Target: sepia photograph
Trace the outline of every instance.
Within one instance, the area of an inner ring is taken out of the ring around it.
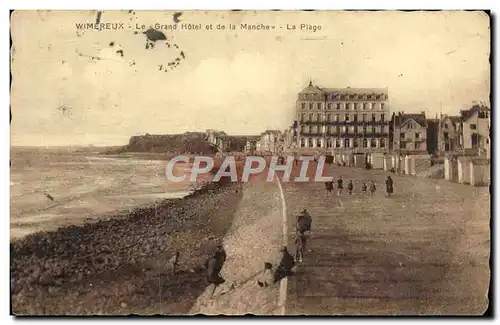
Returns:
[[[492,314],[491,227],[492,147],[491,12],[486,10],[399,11],[337,10],[126,10],[11,10],[10,15],[10,298],[11,316],[188,316],[197,315],[222,316],[483,316]]]

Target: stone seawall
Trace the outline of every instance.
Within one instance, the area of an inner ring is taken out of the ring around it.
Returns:
[[[211,288],[207,288],[199,297],[190,312],[192,314],[223,315],[243,315],[247,314],[262,315],[272,315],[278,313],[279,283],[266,288],[258,287],[257,280],[259,273],[263,271],[265,262],[271,262],[276,267],[280,257],[279,249],[283,246],[283,227],[282,206],[279,189],[276,183],[270,182],[257,181],[243,184],[243,197],[240,202],[231,227],[222,241],[228,256],[221,273],[227,282],[216,289],[214,295],[210,298]]]

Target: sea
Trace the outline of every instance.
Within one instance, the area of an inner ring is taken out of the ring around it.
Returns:
[[[96,150],[74,148],[15,147],[11,148],[10,188],[10,213],[11,239],[19,238],[35,232],[53,230],[63,226],[79,224],[105,217],[168,198],[181,198],[192,192],[197,185],[189,182],[175,183],[168,181],[165,174],[166,161],[131,157],[124,158],[107,156]],[[188,168],[177,163],[176,168]]]

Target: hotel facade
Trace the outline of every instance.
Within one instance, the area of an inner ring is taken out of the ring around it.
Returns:
[[[294,141],[292,150],[296,152],[321,152],[325,153],[348,152],[360,153],[377,152],[387,152],[389,148],[389,130],[391,118],[388,105],[388,88],[321,88],[311,83],[299,93],[296,102],[296,120],[294,124]]]

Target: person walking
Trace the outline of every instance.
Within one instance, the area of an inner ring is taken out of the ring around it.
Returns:
[[[343,186],[343,182],[342,177],[341,175],[337,181],[338,196],[340,196],[342,192]]]
[[[352,180],[349,180],[348,187],[348,191],[349,195],[352,195],[353,189],[353,184]]]
[[[375,191],[376,191],[376,186],[374,181],[371,181],[370,188],[370,196],[373,196]]]
[[[363,181],[362,187],[362,191],[363,195],[366,195],[367,189],[367,185],[365,181]]]
[[[332,181],[328,181],[326,182],[325,183],[325,196],[328,196],[328,193],[331,193],[333,190],[333,183]]]
[[[389,176],[388,175],[386,182],[386,191],[388,196],[390,196],[393,192],[393,181],[391,177]]]
[[[302,233],[299,231],[296,232],[295,242],[296,254],[295,256],[297,260],[301,263],[303,260],[304,255],[306,246],[306,236]]]

